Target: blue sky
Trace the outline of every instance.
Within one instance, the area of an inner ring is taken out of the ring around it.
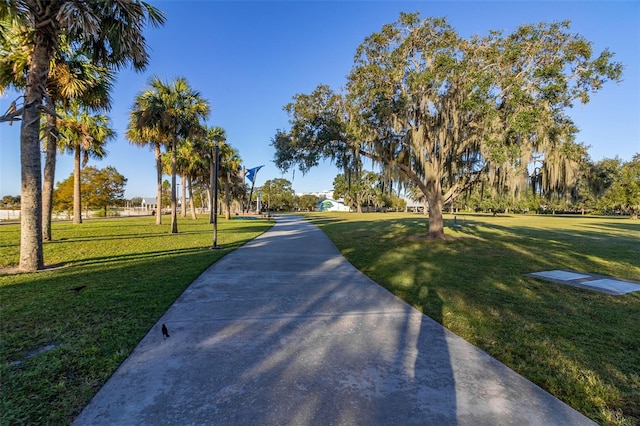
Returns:
[[[264,164],[257,176],[256,186],[268,179],[283,177],[291,181],[296,192],[309,192],[330,189],[338,170],[327,162],[304,176],[298,171],[282,174],[272,162],[274,153],[270,143],[277,129],[288,129],[287,114],[281,109],[295,94],[311,92],[318,84],[327,84],[336,89],[343,87],[352,65],[356,47],[370,34],[379,30],[383,24],[394,22],[401,11],[420,12],[422,17],[445,16],[461,35],[485,34],[491,29],[510,31],[522,24],[570,19],[573,31],[592,41],[596,52],[607,47],[616,54],[614,59],[625,64],[624,80],[621,84],[609,83],[586,105],[577,104],[570,113],[581,130],[576,140],[591,146],[589,153],[594,161],[617,156],[629,161],[633,154],[640,151],[640,1],[428,1],[414,2],[392,1],[150,1],[168,15],[164,27],[147,30],[147,40],[151,50],[150,64],[145,72],[120,71],[113,95],[113,107],[109,115],[119,137],[107,146],[108,156],[101,161],[91,160],[89,164],[99,168],[113,166],[128,179],[125,197],[155,196],[155,174],[153,152],[130,145],[125,137],[128,113],[136,95],[154,74],[167,81],[182,75],[210,102],[213,111],[207,124],[221,126],[226,130],[229,143],[237,148],[247,169]],[[0,196],[20,194],[19,126],[2,123],[0,127]],[[72,156],[63,154],[58,156],[57,181],[65,180],[73,171]],[[3,113],[16,94],[9,91],[0,101],[0,109]]]

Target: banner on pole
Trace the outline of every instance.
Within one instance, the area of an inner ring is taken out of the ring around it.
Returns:
[[[257,173],[264,165],[263,165],[250,169],[248,169],[246,173],[246,177],[253,183],[251,184],[255,183],[255,180]]]

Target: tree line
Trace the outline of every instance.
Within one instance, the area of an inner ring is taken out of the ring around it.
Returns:
[[[626,162],[616,158],[594,162],[585,154],[580,163],[574,180],[567,185],[567,191],[545,191],[541,184],[541,177],[539,173],[531,173],[529,185],[513,195],[500,186],[492,186],[486,181],[472,187],[444,205],[444,209],[451,212],[466,211],[504,213],[514,212],[519,213],[535,212],[541,214],[570,213],[568,214],[627,215],[636,220],[640,211],[640,154],[636,154],[630,161]],[[413,185],[401,186],[385,179],[385,174],[365,170],[357,176],[339,174],[334,180],[334,198],[343,200],[354,211],[403,210],[406,206],[406,199],[425,203],[423,212],[428,213],[428,205],[420,189]]]

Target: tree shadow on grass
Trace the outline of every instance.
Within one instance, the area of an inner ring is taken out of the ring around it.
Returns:
[[[412,242],[387,236],[394,226],[408,235],[425,232],[425,227],[413,218],[400,218],[377,224],[373,221],[352,224],[354,234],[368,232],[377,247],[344,237],[348,228],[341,229],[337,238],[344,253],[374,279],[429,315],[590,416],[601,421],[616,415],[616,410],[637,422],[640,398],[636,389],[639,381],[634,365],[640,364],[637,348],[640,344],[640,334],[632,319],[640,317],[640,295],[615,297],[537,280],[522,275],[535,271],[554,269],[572,269],[638,280],[638,261],[633,249],[639,242],[636,234],[603,235],[598,221],[592,228],[545,229],[511,223],[495,222],[493,218],[464,220],[461,227],[453,227],[453,220],[446,220],[451,232],[467,237],[456,241],[437,244]],[[426,288],[436,290],[442,299],[447,316],[439,318],[442,308],[434,307],[420,295]],[[338,232],[330,228],[332,237]]]

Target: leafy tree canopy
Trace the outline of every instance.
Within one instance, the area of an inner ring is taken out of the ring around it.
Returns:
[[[127,179],[117,171],[114,167],[109,166],[103,169],[98,169],[94,167],[87,167],[81,170],[82,194],[82,198],[85,208],[102,209],[106,213],[108,207],[121,205],[125,202],[124,193]],[[70,211],[73,207],[73,194],[74,176],[73,172],[68,178],[58,184],[54,194],[54,205],[57,211]]]
[[[16,196],[7,195],[3,196],[1,202],[3,207],[19,207],[20,205],[20,196]]]
[[[584,103],[609,80],[619,81],[623,65],[612,61],[613,53],[606,49],[598,54],[594,53],[590,42],[581,36],[570,32],[570,22],[543,23],[521,26],[511,33],[491,30],[488,35],[462,39],[444,18],[421,19],[418,14],[402,13],[396,22],[367,37],[356,51],[354,63],[343,93],[337,93],[327,86],[320,85],[310,94],[297,94],[285,108],[290,118],[290,131],[278,130],[272,141],[276,165],[285,171],[295,166],[304,172],[317,165],[322,158],[329,158],[345,170],[360,170],[362,157],[370,158],[380,165],[384,174],[394,175],[399,183],[412,183],[424,194],[429,206],[429,237],[436,239],[444,238],[442,215],[443,204],[454,199],[471,186],[486,180],[509,185],[515,191],[529,184],[528,171],[533,160],[543,161],[543,172],[548,187],[569,187],[577,161],[572,155],[580,152],[574,141],[576,127],[566,113],[576,101]]]
[[[306,211],[316,211],[317,203],[321,200],[318,196],[311,194],[305,194],[298,197],[298,209]]]
[[[261,188],[262,196],[262,203],[268,203],[270,209],[275,210],[287,211],[293,209],[295,205],[295,194],[291,182],[286,179],[280,178],[276,178],[271,180],[267,180]]]
[[[638,215],[640,211],[640,153],[634,155],[631,161],[624,163],[620,169],[617,178],[611,184],[605,197],[609,204],[619,208],[624,211],[629,213],[633,219],[638,219]]]

